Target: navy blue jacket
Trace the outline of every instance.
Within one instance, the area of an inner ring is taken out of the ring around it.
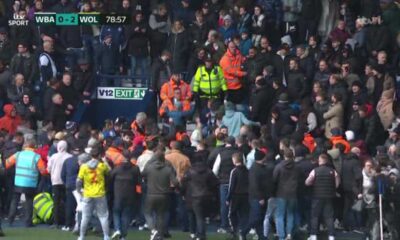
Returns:
[[[74,190],[76,187],[76,182],[79,170],[78,158],[77,156],[73,156],[73,157],[67,159],[64,163],[62,168],[61,177],[66,187],[66,189],[70,190]]]

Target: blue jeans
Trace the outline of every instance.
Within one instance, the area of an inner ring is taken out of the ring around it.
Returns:
[[[294,226],[294,219],[297,201],[297,199],[292,199],[276,198],[277,209],[276,210],[276,226],[279,239],[285,239],[286,236],[290,234],[292,235],[292,233]],[[286,224],[285,223],[285,218],[286,220]],[[286,228],[285,230],[285,224]]]
[[[274,214],[275,216],[276,208],[276,203],[275,198],[269,198],[268,200],[266,213],[265,214],[263,225],[264,235],[263,233],[264,237],[265,238],[269,239],[268,238],[270,227],[270,219],[271,219]]]
[[[146,224],[145,216],[144,215],[144,211],[145,201],[147,190],[147,186],[145,182],[142,182],[141,185],[142,192],[140,196],[140,200],[138,201],[137,208],[135,211],[135,216],[138,223],[138,225],[142,226],[142,225]]]
[[[130,56],[131,64],[131,76],[139,76],[141,81],[142,81],[142,84],[145,84],[145,80],[146,78],[145,74],[149,72],[149,58],[147,57],[140,57]],[[136,69],[139,68],[140,70],[140,75],[137,75],[136,72],[137,72]]]
[[[311,223],[311,205],[312,201],[311,197],[307,196],[302,196],[298,198],[297,209],[296,208],[295,225],[298,226],[303,226],[307,224],[309,227]]]
[[[220,193],[220,211],[221,225],[220,227],[224,229],[228,229],[229,227],[229,219],[228,221],[229,208],[226,204],[227,196],[229,188],[229,184],[221,184],[219,189]]]
[[[256,232],[259,237],[260,240],[264,239],[263,238],[263,226],[264,212],[264,208],[265,207],[260,204],[258,199],[250,199],[249,202],[250,206],[249,221],[247,227],[243,230],[243,234],[247,235],[251,228],[255,228]]]
[[[66,202],[65,206],[66,224],[64,224],[68,227],[72,227],[74,226],[75,212],[77,204],[72,192],[75,191],[72,189],[66,189]]]
[[[117,204],[121,206],[115,206],[114,204],[113,213],[113,217],[114,229],[120,231],[122,237],[126,237],[127,235],[129,224],[131,220],[132,212],[132,206],[131,204],[127,205],[121,204]]]

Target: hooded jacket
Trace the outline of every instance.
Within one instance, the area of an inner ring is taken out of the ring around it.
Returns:
[[[257,123],[247,119],[243,113],[239,112],[235,112],[234,110],[228,109],[227,109],[224,116],[222,120],[222,125],[226,126],[228,128],[228,132],[229,136],[237,137],[240,133],[240,129],[242,125],[257,125]]]
[[[177,83],[171,78],[170,80],[162,85],[160,92],[160,97],[162,101],[164,101],[168,99],[172,100],[174,96],[174,90],[175,88],[179,88],[181,90],[181,94],[182,100],[190,100],[192,96],[191,88],[190,87],[187,83],[182,80],[179,80],[179,83]]]
[[[9,134],[13,134],[16,132],[17,128],[21,123],[21,119],[18,115],[12,116],[11,113],[13,111],[14,107],[12,104],[6,104],[5,106],[4,104],[3,110],[5,114],[1,119],[0,117],[0,130],[2,129],[6,130]]]
[[[81,166],[78,174],[77,187],[78,191],[80,191],[83,185],[83,196],[86,198],[95,198],[104,197],[106,193],[106,186],[105,182],[106,176],[109,171],[109,167],[105,164],[94,158],[89,161]]]
[[[219,63],[223,71],[225,79],[226,79],[227,87],[230,90],[236,90],[242,88],[242,79],[244,76],[244,71],[242,70],[242,66],[245,61],[245,57],[242,55],[238,49],[236,49],[235,53],[233,53],[228,49],[221,59]]]
[[[63,141],[58,142],[57,147],[57,153],[53,154],[49,159],[48,163],[47,168],[48,171],[51,176],[51,181],[53,186],[56,185],[63,185],[64,183],[61,176],[62,170],[65,160],[72,157],[72,155],[67,152],[67,142],[62,140]]]
[[[147,182],[147,195],[161,195],[168,194],[173,192],[172,186],[176,186],[178,182],[177,183],[176,173],[173,167],[170,163],[166,162],[165,159],[159,159],[155,155],[151,161],[147,163],[142,173],[143,176]]]
[[[217,190],[219,185],[219,181],[218,179],[207,166],[205,162],[198,162],[193,164],[191,168],[187,171],[183,178],[181,182],[181,188],[183,193],[187,196],[194,198],[211,198]]]
[[[266,165],[255,162],[251,167],[249,171],[249,197],[252,199],[262,200],[264,199],[265,200],[271,197],[273,192],[274,187],[273,185],[273,181],[264,181],[267,179],[271,179],[273,175],[273,170],[274,168],[270,164]]]
[[[110,174],[110,186],[112,187],[113,193],[114,201],[123,202],[128,205],[132,205],[137,195],[137,190],[140,183],[140,172],[138,167],[131,164],[130,162],[126,161],[112,170]]]
[[[273,174],[273,179],[275,183],[276,187],[276,198],[283,198],[288,199],[293,198],[293,199],[297,197],[297,190],[300,176],[300,172],[295,164],[294,160],[284,160],[275,167]]]

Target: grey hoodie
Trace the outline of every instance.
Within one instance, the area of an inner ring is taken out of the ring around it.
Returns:
[[[142,173],[143,177],[147,180],[147,194],[151,195],[170,194],[173,190],[170,186],[176,186],[178,183],[176,176],[176,173],[172,165],[165,161],[165,159],[158,159],[154,156],[153,159],[148,162],[145,167]]]
[[[93,159],[90,160],[86,163],[90,169],[96,169],[99,163],[99,160],[93,158]]]
[[[65,183],[62,181],[61,174],[63,165],[66,159],[70,158],[73,156],[67,152],[67,142],[62,140],[62,141],[58,142],[57,147],[57,153],[54,154],[49,158],[48,163],[47,169],[49,173],[51,176],[51,181],[53,186],[56,185],[62,185]]]

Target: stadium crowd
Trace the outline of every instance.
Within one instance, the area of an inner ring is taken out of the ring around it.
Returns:
[[[2,0],[0,4],[0,104],[3,110],[0,120],[0,143],[1,163],[0,186],[1,214],[11,226],[21,214],[18,210],[23,194],[24,226],[31,227],[41,222],[61,230],[74,232],[83,240],[89,228],[101,226],[105,239],[126,239],[130,224],[150,231],[150,240],[171,238],[169,230],[172,226],[182,229],[192,239],[205,240],[208,222],[218,222],[218,233],[228,234],[234,239],[247,239],[249,231],[260,239],[267,239],[274,234],[280,240],[300,239],[305,234],[311,240],[316,240],[321,228],[333,240],[337,232],[355,232],[371,238],[379,236],[379,194],[382,198],[387,235],[399,240],[400,214],[400,124],[398,99],[400,92],[400,0],[121,0]],[[106,120],[102,128],[97,129],[87,124],[70,121],[80,104],[90,105],[95,99],[97,86],[124,86],[119,76],[141,80],[155,96],[146,112],[137,113],[135,120],[120,116],[114,120]],[[128,25],[93,25],[71,26],[36,25],[34,20],[35,12],[69,13],[73,12],[129,14],[132,18]],[[30,20],[28,26],[8,26],[8,21],[16,16]],[[194,129],[186,128],[194,123]]]

